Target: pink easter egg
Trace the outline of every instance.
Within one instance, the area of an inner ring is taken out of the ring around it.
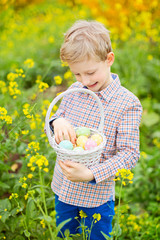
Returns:
[[[92,139],[88,139],[85,144],[85,150],[90,150],[95,148],[96,146],[97,148],[97,143],[93,140]]]

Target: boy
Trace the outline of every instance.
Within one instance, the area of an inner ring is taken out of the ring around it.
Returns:
[[[85,224],[90,230],[93,213],[101,213],[101,219],[94,224],[91,233],[91,240],[101,240],[105,239],[102,234],[101,231],[109,236],[112,229],[112,220],[114,213],[115,188],[113,180],[118,169],[130,169],[134,167],[139,157],[139,126],[142,112],[142,108],[138,98],[125,88],[121,86],[118,75],[110,73],[110,69],[114,61],[114,53],[112,52],[110,39],[108,30],[102,24],[95,21],[77,21],[67,32],[60,52],[62,61],[67,62],[77,81],[69,88],[87,88],[95,93],[100,99],[103,105],[105,117],[104,132],[107,141],[101,157],[100,164],[88,168],[81,164],[69,161],[61,162],[63,161],[56,162],[52,184],[52,188],[55,194],[55,201],[56,219],[57,225],[67,219],[71,218],[71,221],[65,224],[58,236],[62,237],[66,228],[71,234],[75,234],[80,231],[79,224],[80,218],[79,213],[81,210],[86,213]],[[69,140],[74,144],[76,141],[76,135],[73,127],[85,126],[91,128],[98,128],[100,120],[100,114],[98,106],[93,97],[88,94],[75,92],[64,97],[57,112],[50,120],[50,124],[54,131],[57,143],[65,139]]]

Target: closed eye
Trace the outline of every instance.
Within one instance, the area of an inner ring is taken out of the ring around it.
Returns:
[[[92,75],[96,72],[90,72],[92,73],[88,73],[88,75]]]

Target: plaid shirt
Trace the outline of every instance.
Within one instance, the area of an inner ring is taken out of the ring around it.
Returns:
[[[142,112],[142,108],[140,102],[136,96],[121,85],[117,74],[112,74],[113,82],[106,88],[99,92],[95,92],[102,102],[104,109],[105,118],[104,127],[104,133],[107,141],[102,153],[99,165],[90,167],[90,168],[94,175],[96,181],[86,182],[73,182],[69,180],[64,176],[58,163],[56,161],[53,178],[51,186],[53,191],[59,196],[59,200],[66,203],[78,206],[87,207],[97,207],[111,200],[115,200],[115,183],[113,180],[115,177],[115,173],[121,168],[130,169],[134,167],[139,158],[139,128]],[[98,105],[95,99],[90,94],[76,92],[64,97],[57,112],[51,119],[62,117],[69,121],[75,127],[83,126],[98,129],[100,121],[100,113]],[[76,82],[69,88],[80,88],[84,87],[81,83]]]

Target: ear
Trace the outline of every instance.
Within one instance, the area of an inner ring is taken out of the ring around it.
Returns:
[[[107,55],[107,63],[109,67],[112,66],[112,65],[114,61],[114,53],[113,52],[109,52]]]

